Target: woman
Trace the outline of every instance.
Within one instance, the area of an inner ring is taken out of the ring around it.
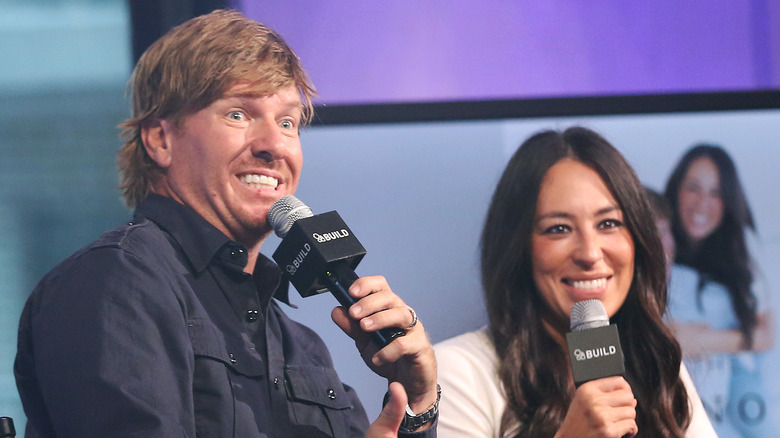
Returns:
[[[706,333],[702,338],[696,339],[700,333],[707,331],[727,330],[736,324],[730,304],[728,291],[719,282],[707,281],[693,268],[675,262],[676,246],[671,225],[672,209],[664,196],[647,187],[647,192],[652,208],[657,227],[666,253],[667,271],[669,280],[667,321],[676,332],[683,348],[683,361],[690,374],[705,409],[719,438],[738,437],[742,436],[732,426],[726,415],[726,411],[732,374],[731,355],[713,350],[703,354],[693,351],[701,349],[702,340],[707,338]]]
[[[649,437],[715,436],[681,362],[680,347],[662,321],[666,303],[666,279],[664,255],[644,190],[630,166],[615,148],[593,131],[577,127],[560,132],[546,130],[527,139],[510,160],[496,189],[489,208],[481,240],[482,279],[489,320],[488,327],[443,342],[436,346],[442,390],[439,429],[445,437],[617,437],[637,435]],[[571,307],[577,301],[595,298],[601,300],[613,324],[618,324],[625,357],[626,375],[609,377],[574,386],[565,340]]]
[[[765,292],[754,268],[751,253],[754,249],[755,225],[734,164],[728,154],[720,146],[701,144],[693,147],[686,152],[670,176],[665,194],[672,209],[671,225],[676,247],[676,263],[696,270],[700,275],[700,282],[691,290],[674,289],[694,297],[687,306],[673,304],[680,301],[673,295],[670,308],[686,361],[700,387],[711,386],[710,374],[722,374],[724,357],[731,376],[731,391],[728,396],[717,399],[705,398],[705,406],[721,436],[763,437],[776,435],[776,427],[769,424],[773,415],[767,413],[768,406],[760,383],[756,358],[745,352],[767,350],[774,344],[771,314],[766,303]],[[725,433],[732,426],[740,430],[741,434]]]

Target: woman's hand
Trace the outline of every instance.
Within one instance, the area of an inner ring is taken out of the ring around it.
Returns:
[[[555,438],[578,437],[620,438],[626,436],[633,436],[637,434],[638,428],[635,420],[637,402],[628,383],[623,377],[616,376],[590,381],[582,384],[576,391],[563,422]]]

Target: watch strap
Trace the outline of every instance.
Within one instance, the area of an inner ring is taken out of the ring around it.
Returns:
[[[439,403],[441,396],[441,387],[437,383],[437,398],[433,405],[427,411],[415,415],[407,403],[405,415],[400,426],[401,431],[406,432],[413,432],[436,418],[439,410]]]

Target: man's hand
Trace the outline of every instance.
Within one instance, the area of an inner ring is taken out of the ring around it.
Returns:
[[[407,403],[407,398],[406,393],[401,384],[397,382],[394,382],[389,385],[390,398],[377,419],[370,427],[365,436],[367,438],[397,438],[399,428],[405,413],[405,406]]]
[[[403,385],[410,408],[416,413],[424,412],[433,406],[437,398],[437,385],[436,362],[433,349],[421,322],[414,322],[414,312],[390,288],[384,277],[380,276],[360,277],[349,287],[349,293],[358,301],[348,309],[339,306],[333,310],[332,317],[335,323],[355,341],[356,346],[367,365],[375,372],[393,382],[398,382]],[[390,327],[398,327],[406,329],[406,335],[397,338],[380,350],[371,340],[370,332]]]

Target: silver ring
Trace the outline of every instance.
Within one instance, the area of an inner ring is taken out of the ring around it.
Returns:
[[[416,313],[411,307],[407,307],[412,317],[412,322],[404,329],[408,330],[411,329],[416,326],[418,322],[418,318]]]

